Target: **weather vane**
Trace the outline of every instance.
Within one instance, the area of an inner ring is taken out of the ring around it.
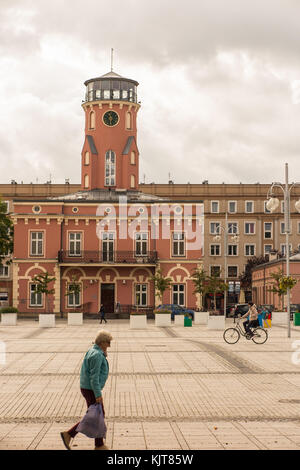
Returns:
[[[111,73],[113,70],[113,48],[111,48]]]

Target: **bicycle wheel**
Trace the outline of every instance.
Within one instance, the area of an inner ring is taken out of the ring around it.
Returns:
[[[262,344],[266,342],[268,338],[268,334],[265,329],[258,327],[260,328],[255,328],[253,331],[253,335],[252,340],[257,344]]]
[[[234,328],[229,328],[224,331],[223,336],[224,340],[229,344],[233,344],[237,343],[240,338],[240,334],[238,330]]]

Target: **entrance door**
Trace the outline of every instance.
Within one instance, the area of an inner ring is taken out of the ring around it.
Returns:
[[[106,284],[101,284],[101,302],[103,305],[106,313],[112,313],[114,312],[115,300],[115,285],[113,284],[108,284],[104,283]]]

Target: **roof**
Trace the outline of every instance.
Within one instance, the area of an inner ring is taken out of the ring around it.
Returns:
[[[98,154],[94,141],[93,137],[90,135],[85,136],[87,137],[90,149],[92,154],[97,155],[98,155]]]
[[[129,136],[131,137],[128,137],[127,141],[122,153],[123,155],[127,155],[129,152],[132,142],[136,140],[135,139],[134,136]]]
[[[57,197],[46,198],[47,200],[56,201],[76,201],[99,202],[119,202],[119,197],[126,197],[128,202],[164,202],[168,201],[164,198],[153,195],[146,194],[139,191],[130,190],[106,189],[92,189],[94,190],[80,191],[74,193]]]
[[[84,82],[85,86],[86,85],[91,82],[102,80],[109,79],[123,80],[131,82],[138,86],[139,84],[138,82],[132,79],[126,78],[112,71],[109,72],[99,77],[89,79]]]

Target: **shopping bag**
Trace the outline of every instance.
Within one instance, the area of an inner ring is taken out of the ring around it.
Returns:
[[[106,438],[106,430],[107,430],[104,418],[102,406],[99,402],[94,404],[90,405],[85,415],[81,421],[77,426],[76,431],[85,435],[91,438]]]
[[[271,328],[271,319],[266,319],[265,318],[263,327],[266,328]]]

